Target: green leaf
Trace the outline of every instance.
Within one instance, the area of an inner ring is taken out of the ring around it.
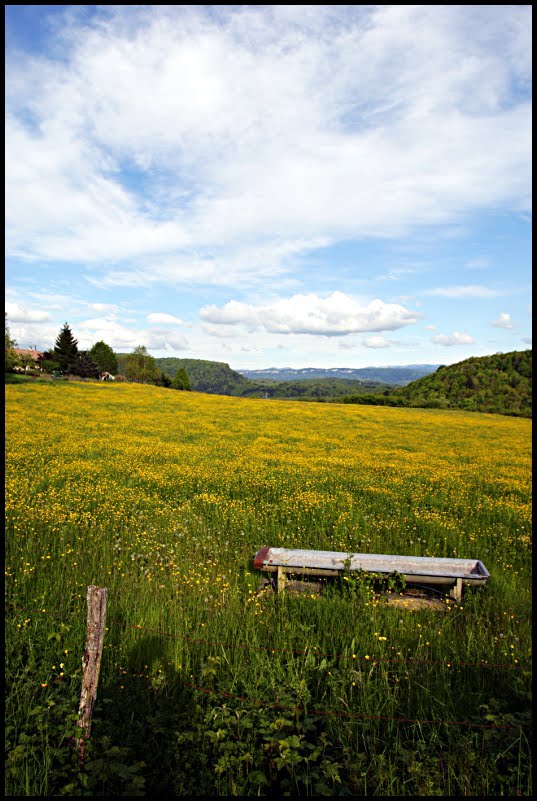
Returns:
[[[249,774],[249,778],[250,782],[258,786],[268,785],[268,781],[265,775],[262,771],[256,770]]]

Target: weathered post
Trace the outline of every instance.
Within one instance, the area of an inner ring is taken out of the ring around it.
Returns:
[[[455,583],[449,593],[450,597],[452,597],[459,605],[462,601],[463,582],[461,578],[457,578]]]
[[[285,588],[286,582],[286,572],[282,566],[278,566],[277,571],[277,593],[283,592]]]
[[[79,718],[77,724],[82,730],[80,737],[76,740],[79,762],[83,762],[85,754],[85,745],[90,736],[91,718],[96,697],[105,628],[107,589],[90,585],[87,589],[87,601],[88,611],[87,616],[86,645],[82,660],[83,668],[82,686],[79,707]]]

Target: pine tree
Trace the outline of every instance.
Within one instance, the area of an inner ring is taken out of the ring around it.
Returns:
[[[77,362],[73,369],[74,374],[83,378],[99,378],[99,369],[90,356],[87,351],[79,351]]]
[[[75,340],[68,324],[65,323],[56,340],[54,350],[54,358],[60,366],[60,369],[65,373],[69,373],[73,371],[78,362],[78,340]]]

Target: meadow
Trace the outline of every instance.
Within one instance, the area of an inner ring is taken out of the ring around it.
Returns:
[[[128,384],[38,382],[6,386],[6,795],[162,795],[531,795],[531,420],[470,412],[241,399]],[[441,612],[384,604],[364,577],[339,582],[324,593],[258,595],[260,576],[252,567],[253,555],[263,545],[357,552],[481,559],[492,576],[483,588],[465,590],[462,603]],[[78,766],[71,741],[76,724],[86,626],[86,587],[91,584],[108,588],[107,624],[97,698],[85,763]]]

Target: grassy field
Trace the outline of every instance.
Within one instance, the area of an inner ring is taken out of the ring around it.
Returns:
[[[36,382],[6,386],[6,795],[457,795],[531,795],[531,424],[530,420],[462,412],[236,399],[141,386]],[[465,591],[462,605],[441,611],[406,611],[375,596],[366,579],[342,581],[324,593],[259,597],[252,556],[263,545],[361,552],[481,559],[492,576],[484,588]],[[86,764],[77,766],[71,742],[77,716],[85,640],[86,586],[108,587],[107,631]]]

